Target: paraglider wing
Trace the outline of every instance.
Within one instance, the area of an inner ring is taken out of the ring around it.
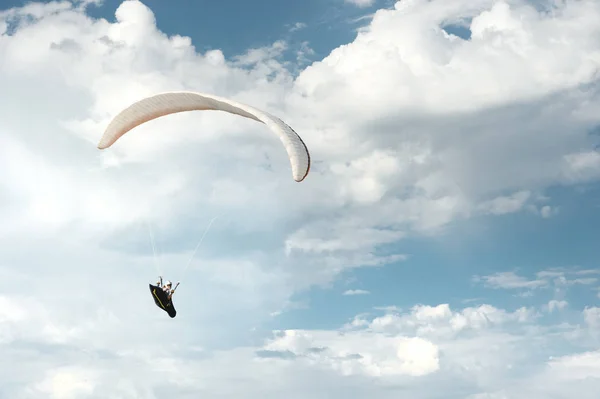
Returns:
[[[277,117],[247,105],[223,98],[206,94],[191,92],[166,92],[143,99],[133,104],[119,113],[110,123],[98,144],[98,149],[105,149],[109,147],[130,130],[148,121],[170,114],[188,111],[201,110],[214,110],[223,111],[262,122],[279,137],[287,152],[291,165],[293,177],[297,182],[303,181],[308,174],[310,167],[310,155],[306,146],[298,134],[289,126]]]
[[[176,316],[176,311],[173,305],[171,300],[168,298],[167,293],[163,291],[160,287],[149,284],[150,290],[152,294],[155,304],[160,308],[167,312],[172,319]]]

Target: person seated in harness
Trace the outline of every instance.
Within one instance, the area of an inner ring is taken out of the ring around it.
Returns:
[[[156,285],[159,287],[167,294],[167,298],[172,301],[172,295],[173,295],[175,291],[176,290],[172,288],[172,284],[171,281],[167,280],[166,284],[163,285],[162,276],[159,276],[159,280]]]

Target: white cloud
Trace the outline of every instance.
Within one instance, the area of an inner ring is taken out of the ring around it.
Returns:
[[[473,279],[477,282],[482,281],[488,286],[492,288],[507,289],[534,288],[538,288],[548,284],[546,280],[540,279],[529,280],[512,272],[500,272],[487,276],[477,276]]]
[[[343,339],[336,339],[336,332],[322,331],[309,332],[299,331],[283,331],[282,335],[266,345],[265,350],[283,353],[288,352],[306,359],[308,362],[333,369],[344,375],[361,374],[376,377],[399,375],[422,376],[436,371],[439,367],[438,348],[429,341],[416,337],[409,338],[403,337],[387,337],[369,334],[353,334]]]
[[[360,8],[372,6],[375,2],[375,0],[345,0],[346,3],[352,4],[358,7],[362,7]]]
[[[33,388],[37,395],[42,395],[54,399],[67,399],[84,397],[92,394],[96,383],[87,372],[76,368],[70,369],[66,368],[64,369],[49,371],[47,377]]]
[[[568,306],[568,302],[563,300],[553,300],[549,301],[547,306],[548,308],[548,312],[553,312],[556,310],[561,310],[567,307]]]
[[[551,361],[549,364],[549,368],[557,375],[562,375],[561,379],[570,380],[581,380],[590,378],[595,379],[600,378],[600,352],[596,351],[594,352],[588,352],[581,354],[565,356],[559,359]]]
[[[501,397],[521,397],[546,391],[543,384],[531,386],[529,380],[550,381],[556,368],[568,362],[570,357],[579,358],[588,355],[552,356],[567,339],[560,331],[560,327],[535,325],[535,318],[517,316],[523,311],[510,312],[484,305],[478,309],[468,308],[454,311],[447,305],[419,306],[406,313],[393,312],[373,319],[358,318],[339,333],[319,330],[289,330],[276,333],[259,354],[270,364],[302,364],[325,371],[332,369],[343,375],[353,375],[356,379],[364,375],[378,378],[379,383],[371,388],[383,386],[392,391],[401,383],[403,392],[409,392],[416,397],[429,397],[433,394],[423,386],[433,384],[438,393],[442,388],[446,397],[490,398]],[[569,398],[568,390],[563,388],[581,377],[579,372],[562,379],[563,386],[555,386],[560,392],[559,397]],[[455,320],[460,316],[466,316],[462,328],[458,329]],[[551,354],[549,362],[537,360],[544,354]],[[590,395],[597,382],[584,391],[581,395]],[[485,313],[489,321],[481,323],[485,318],[471,316]],[[418,361],[409,361],[411,352]],[[402,378],[412,376],[412,380]]]
[[[591,328],[595,331],[600,333],[600,308],[596,307],[586,307],[583,312],[584,316],[585,323]]]
[[[564,295],[565,291],[571,287],[577,285],[593,285],[599,280],[595,277],[581,277],[596,273],[594,270],[580,270],[572,267],[568,268],[543,270],[536,273],[536,278],[532,279],[517,275],[515,272],[499,272],[486,276],[474,276],[473,281],[477,283],[482,283],[487,287],[495,289],[524,290],[518,295],[522,297],[529,297],[534,295],[533,290],[537,290],[553,288],[555,296]],[[556,308],[560,309],[567,304],[559,298],[556,298],[548,304],[550,312]]]
[[[317,262],[313,252],[337,251],[323,276],[334,276],[341,268],[395,262],[404,255],[378,256],[377,250],[414,232],[433,232],[454,220],[482,211],[498,214],[519,211],[547,186],[562,183],[594,179],[592,159],[584,151],[587,127],[598,122],[590,112],[593,93],[580,85],[592,83],[595,43],[586,39],[596,28],[597,7],[586,3],[559,6],[553,20],[518,1],[508,4],[481,0],[474,2],[398,2],[394,9],[377,11],[369,26],[356,40],[302,71],[295,80],[280,57],[290,48],[283,40],[227,60],[218,49],[198,54],[187,37],[168,37],[157,31],[152,13],[138,2],[124,2],[117,11],[117,22],[93,21],[64,4],[16,9],[2,15],[8,22],[30,13],[34,19],[3,40],[4,86],[12,93],[23,93],[3,103],[5,140],[27,149],[22,165],[31,165],[34,159],[43,159],[44,173],[53,192],[13,180],[4,182],[8,191],[25,199],[6,213],[8,221],[21,213],[35,219],[42,213],[50,230],[69,225],[88,226],[91,221],[105,234],[149,217],[175,232],[175,226],[193,210],[229,215],[228,227],[251,233],[270,225],[291,226],[276,232],[296,254],[288,262]],[[201,89],[250,102],[282,116],[303,135],[313,154],[313,170],[306,182],[295,186],[285,180],[287,161],[278,143],[259,126],[222,115],[179,115],[155,121],[129,134],[110,153],[118,168],[105,163],[109,156],[92,147],[112,115],[135,99],[159,90]],[[60,106],[49,106],[42,93],[27,105],[37,115],[36,125],[23,135],[16,100],[28,98],[23,85],[60,94]],[[473,38],[468,42],[447,35],[438,27],[446,21],[472,17]],[[33,140],[44,131],[61,140],[42,146]],[[25,40],[39,46],[39,50],[23,52]],[[572,17],[585,14],[585,24],[572,24]],[[78,152],[68,163],[62,155]],[[507,104],[520,101],[526,105],[514,108]],[[561,62],[546,62],[549,56],[561,58]],[[565,37],[579,46],[564,46]],[[40,74],[42,66],[55,74]],[[32,200],[41,193],[49,200]],[[540,213],[548,217],[550,210],[542,207]],[[168,129],[178,134],[160,134]]]
[[[402,316],[394,313],[389,313],[383,316],[374,318],[370,324],[370,329],[378,332],[397,333],[401,331],[412,331],[418,335],[428,336],[432,334],[436,336],[453,336],[464,331],[483,329],[497,325],[528,322],[536,319],[537,315],[533,309],[520,308],[511,313],[502,310],[489,305],[481,305],[477,307],[468,307],[459,312],[453,312],[447,303],[433,307],[421,305],[415,306],[410,314]]]
[[[565,160],[567,164],[567,168],[566,173],[571,180],[578,181],[584,181],[593,179],[597,179],[600,174],[600,154],[595,151],[587,151],[585,152],[575,153],[566,155]]]
[[[516,212],[523,208],[526,202],[530,196],[530,192],[522,191],[507,197],[499,197],[481,204],[480,208],[485,211],[494,214],[499,215]]]
[[[42,395],[55,398],[120,396],[125,397],[151,397],[166,389],[179,397],[192,397],[198,393],[238,395],[263,392],[268,397],[276,397],[286,390],[293,388],[293,397],[310,396],[316,383],[336,398],[359,387],[353,394],[355,398],[394,397],[401,390],[417,398],[431,397],[433,389],[443,389],[447,397],[466,397],[470,395],[498,395],[497,390],[503,389],[510,398],[543,396],[548,384],[553,384],[557,398],[569,398],[568,385],[594,375],[597,353],[589,352],[596,343],[570,339],[566,333],[577,331],[578,326],[538,325],[535,317],[523,317],[527,313],[535,313],[535,309],[510,311],[485,304],[476,308],[451,309],[447,304],[417,306],[406,312],[390,309],[390,313],[372,318],[361,317],[366,323],[354,323],[338,330],[279,330],[262,345],[232,349],[210,350],[195,347],[179,340],[181,326],[164,325],[157,317],[150,325],[164,331],[152,332],[144,324],[134,336],[124,322],[107,329],[105,319],[89,328],[101,328],[97,335],[79,335],[64,341],[56,341],[53,337],[27,325],[31,322],[44,323],[40,315],[50,310],[43,304],[25,301],[22,306],[29,319],[17,317],[0,320],[0,330],[29,332],[29,336],[16,336],[10,343],[3,342],[4,367],[0,367],[0,392],[14,397]],[[160,345],[143,346],[140,341],[147,335],[172,337]],[[64,331],[76,331],[86,321],[76,318],[61,320]],[[592,309],[586,309],[580,317],[591,332],[595,327]],[[581,389],[580,396],[586,398],[598,388],[597,381]],[[565,345],[575,345],[579,350],[563,356]],[[102,336],[114,328],[119,333],[111,337]],[[239,384],[231,384],[231,375],[235,375]],[[22,361],[36,355],[36,361]],[[137,343],[125,337],[137,337]]]
[[[557,208],[554,208],[550,206],[546,205],[547,206],[543,206],[540,210],[540,212],[543,218],[550,218],[550,217],[555,215],[558,211]]]
[[[346,290],[343,294],[343,295],[348,296],[362,295],[366,295],[370,294],[370,292],[366,290],[356,289],[354,290]]]
[[[85,8],[91,5],[98,6],[100,6],[104,4],[104,0],[69,0],[76,4],[80,5],[80,7]]]
[[[294,23],[290,29],[290,32],[294,32],[300,30],[301,30],[307,27],[307,24],[303,22],[296,22],[295,25]]]

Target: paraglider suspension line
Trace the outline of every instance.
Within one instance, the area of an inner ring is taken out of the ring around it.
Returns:
[[[153,252],[153,254],[155,265],[158,275],[162,275],[162,273],[160,269],[160,265],[159,260],[157,255],[155,242],[151,227],[150,226],[148,222],[146,220],[146,224],[150,238]]]
[[[218,217],[217,215],[216,217],[212,218],[205,230],[203,234],[195,248],[183,272],[184,276],[188,269],[191,264],[194,257],[196,253],[203,241],[210,228],[213,223]]]

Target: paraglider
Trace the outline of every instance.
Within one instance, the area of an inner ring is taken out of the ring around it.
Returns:
[[[180,112],[210,110],[222,111],[248,118],[265,124],[274,133],[279,137],[287,152],[291,166],[294,180],[300,182],[304,180],[310,171],[310,155],[305,144],[298,134],[288,125],[278,118],[263,111],[247,105],[236,102],[232,100],[211,95],[192,92],[165,92],[141,100],[131,105],[119,113],[109,124],[97,146],[100,150],[108,148],[127,132],[144,123],[163,116]]]
[[[149,284],[150,290],[154,299],[155,304],[160,308],[167,312],[170,317],[173,318],[176,316],[176,311],[173,305],[172,298],[175,291],[179,285],[179,282],[173,289],[170,281],[163,285],[162,276],[159,276],[159,280],[155,285]]]
[[[280,119],[266,112],[232,100],[207,94],[191,92],[165,92],[141,100],[124,109],[111,121],[97,145],[98,149],[106,149],[112,146],[118,139],[131,130],[144,123],[163,116],[180,112],[210,110],[222,111],[251,119],[264,124],[280,139],[287,153],[291,166],[293,179],[297,182],[302,182],[309,173],[311,161],[309,152],[305,144],[298,134],[288,125]],[[172,319],[177,315],[172,302],[172,296],[179,283],[172,290],[169,283],[162,287],[162,276],[156,285],[148,284],[156,305],[168,313]]]

